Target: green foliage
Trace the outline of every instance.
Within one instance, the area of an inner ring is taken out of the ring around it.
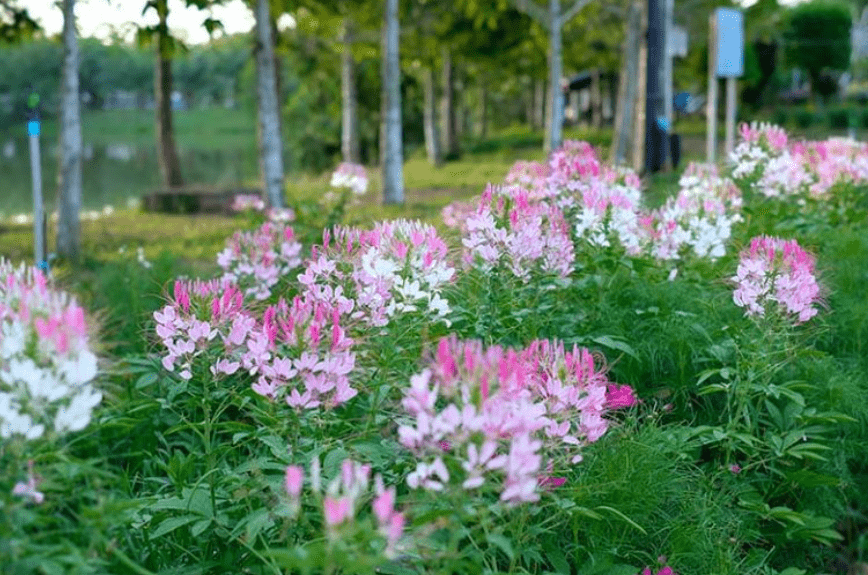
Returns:
[[[851,47],[850,38],[852,18],[849,7],[844,4],[822,0],[815,1],[800,4],[792,8],[788,16],[786,35],[788,60],[793,64],[805,70],[811,78],[813,93],[819,93],[818,86],[821,73],[824,69],[841,70],[846,69],[850,62]]]

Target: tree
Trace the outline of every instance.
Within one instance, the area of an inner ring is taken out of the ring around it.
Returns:
[[[788,55],[791,62],[806,71],[810,78],[812,95],[817,96],[824,70],[844,70],[849,66],[851,53],[851,34],[852,17],[849,9],[846,5],[825,0],[815,0],[808,3],[801,4],[791,9],[788,16],[788,27],[785,33]]]
[[[399,38],[398,0],[386,0],[383,33],[383,54],[382,69],[383,85],[382,89],[383,115],[381,140],[384,204],[402,204],[404,200],[403,179],[403,150],[402,143]]]
[[[573,0],[565,10],[562,6],[562,0],[548,0],[548,12],[533,0],[511,0],[512,4],[518,9],[524,12],[547,30],[549,34],[549,93],[545,145],[547,151],[554,150],[561,146],[564,112],[563,93],[561,83],[561,79],[563,68],[563,54],[562,37],[564,24],[569,22],[583,8],[592,0]]]
[[[82,197],[82,141],[80,111],[79,80],[79,54],[75,24],[74,8],[75,0],[64,0],[62,5],[64,16],[63,38],[64,50],[60,136],[60,152],[58,176],[58,211],[57,254],[73,261],[78,260],[80,243],[79,215]]]
[[[283,207],[283,196],[284,174],[277,85],[274,46],[271,27],[271,16],[268,0],[256,0],[255,14],[257,79],[258,103],[258,115],[260,127],[260,161],[263,181],[269,205],[274,208]]]
[[[32,19],[26,9],[19,6],[11,0],[0,0],[0,42],[5,43],[11,43],[16,42],[23,38],[31,37],[39,28],[38,24]]]
[[[155,62],[154,85],[157,155],[161,174],[164,185],[169,188],[183,186],[183,181],[174,134],[173,116],[171,105],[172,83],[172,60],[177,44],[170,34],[168,27],[168,0],[148,0],[144,10],[154,9],[158,17],[158,25],[139,30],[139,39],[152,41],[155,49]]]

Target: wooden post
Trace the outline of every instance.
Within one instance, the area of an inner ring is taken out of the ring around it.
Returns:
[[[727,77],[726,82],[726,124],[725,147],[726,161],[734,150],[736,109],[736,94],[737,78],[733,77]]]
[[[716,48],[717,40],[717,24],[716,13],[711,13],[710,20],[708,78],[707,123],[707,163],[714,163],[716,154],[716,133],[717,87],[717,52]]]

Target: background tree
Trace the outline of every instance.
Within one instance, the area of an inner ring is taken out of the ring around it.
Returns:
[[[39,28],[38,24],[31,18],[25,7],[22,6],[12,0],[0,0],[0,42],[5,43],[9,43],[16,42],[22,39],[32,37]]]
[[[164,185],[170,188],[182,186],[184,182],[182,175],[175,138],[171,100],[172,90],[172,59],[177,49],[178,43],[171,35],[168,28],[168,17],[169,13],[168,0],[148,0],[144,12],[153,9],[157,14],[158,22],[155,26],[140,28],[139,33],[140,41],[153,43],[155,56],[154,90],[157,154],[160,171]]]
[[[794,7],[789,11],[787,19],[787,28],[784,35],[788,60],[806,72],[810,78],[812,96],[816,98],[819,92],[823,71],[844,70],[850,65],[852,16],[849,8],[844,4],[822,0],[815,0]]]
[[[401,93],[398,0],[386,0],[383,30],[382,68],[383,84],[382,88],[383,110],[381,145],[381,161],[382,165],[384,204],[400,204],[404,203],[403,176],[403,150],[401,116]]]
[[[268,0],[256,0],[255,15],[257,82],[260,136],[260,156],[262,177],[269,205],[275,209],[284,206],[283,197],[284,174],[280,121],[274,47],[271,24],[272,20]]]
[[[564,114],[563,92],[561,84],[561,79],[563,71],[563,46],[562,41],[564,24],[572,20],[582,8],[589,4],[590,0],[573,0],[564,8],[561,0],[548,0],[548,11],[533,0],[509,0],[514,6],[525,13],[546,29],[549,39],[549,80],[548,115],[546,125],[546,137],[543,145],[547,151],[555,150],[561,145]]]
[[[82,198],[82,140],[80,110],[79,71],[79,55],[74,10],[75,0],[64,0],[62,5],[64,17],[63,37],[64,53],[60,133],[60,153],[58,170],[58,209],[57,254],[73,261],[78,260],[80,244],[80,231],[79,216]]]

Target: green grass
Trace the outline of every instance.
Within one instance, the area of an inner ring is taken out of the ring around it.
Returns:
[[[208,150],[218,149],[256,147],[255,115],[253,111],[242,108],[235,109],[209,108],[174,112],[173,118],[178,145]],[[85,111],[82,115],[82,133],[84,141],[96,145],[122,143],[139,147],[153,146],[155,141],[155,112],[151,110],[106,110],[102,111]],[[42,122],[43,137],[46,141],[58,138],[58,118],[52,118]],[[1,136],[12,136],[17,128],[0,131]]]

